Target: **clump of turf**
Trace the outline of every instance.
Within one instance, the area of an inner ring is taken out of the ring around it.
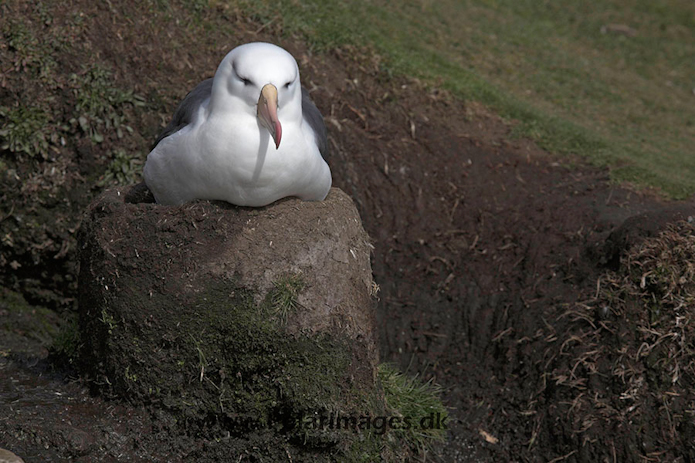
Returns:
[[[604,431],[617,425],[630,428],[635,432],[619,434],[630,436],[631,442],[613,443],[620,457],[622,449],[636,446],[645,450],[645,454],[667,459],[688,453],[692,458],[695,454],[690,443],[695,436],[695,426],[692,420],[692,404],[695,398],[695,226],[687,221],[667,226],[658,236],[646,240],[622,256],[619,271],[606,273],[598,280],[595,292],[589,300],[574,304],[564,315],[572,320],[567,331],[547,338],[552,344],[547,351],[552,370],[547,376],[546,392],[551,391],[564,396],[559,413],[566,417],[571,433],[584,443],[611,439]],[[644,437],[643,429],[662,429],[658,440]]]
[[[311,432],[306,435],[315,438],[320,432],[324,432],[324,437],[337,434],[352,435],[351,446],[346,453],[347,461],[356,462],[389,461],[412,461],[416,458],[423,461],[427,460],[427,454],[446,439],[448,414],[440,398],[441,388],[431,381],[424,382],[417,378],[400,372],[393,364],[384,363],[379,365],[377,372],[378,387],[367,394],[363,394],[352,409],[331,409],[321,416],[305,416],[303,427]]]

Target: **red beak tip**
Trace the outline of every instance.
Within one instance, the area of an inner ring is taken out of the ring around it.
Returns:
[[[282,127],[279,121],[277,121],[275,127],[276,131],[276,135],[275,139],[276,143],[276,150],[278,149],[281,141],[282,135]]]

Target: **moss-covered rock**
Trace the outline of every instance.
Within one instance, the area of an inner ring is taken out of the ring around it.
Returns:
[[[0,357],[12,354],[20,354],[41,357],[45,357],[48,353],[47,349],[59,333],[62,322],[58,314],[46,308],[29,304],[21,294],[4,289],[0,289]]]

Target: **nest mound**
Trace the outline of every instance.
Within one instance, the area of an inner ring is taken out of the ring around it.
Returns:
[[[371,247],[353,203],[342,191],[334,188],[324,202],[303,202],[291,198],[260,209],[234,207],[224,203],[198,202],[179,207],[166,207],[148,203],[132,204],[124,201],[128,191],[117,189],[106,192],[91,205],[81,232],[81,266],[79,282],[80,332],[83,347],[80,358],[84,370],[104,389],[133,403],[159,406],[175,413],[184,422],[200,430],[213,425],[234,436],[268,433],[312,441],[319,447],[333,447],[346,437],[319,433],[313,437],[298,426],[306,416],[337,409],[348,411],[365,407],[365,397],[380,397],[375,383],[377,362],[374,335],[374,286],[369,259]]]

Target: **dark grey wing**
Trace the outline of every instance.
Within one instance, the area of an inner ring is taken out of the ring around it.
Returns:
[[[152,146],[152,150],[164,138],[178,131],[190,123],[197,110],[204,101],[211,96],[213,78],[210,78],[200,83],[191,91],[184,98],[180,103],[175,111],[171,121],[160,133]]]
[[[315,134],[320,153],[325,160],[328,161],[329,155],[327,132],[323,117],[318,109],[311,99],[306,88],[302,87],[302,104],[303,118],[309,125]]]

